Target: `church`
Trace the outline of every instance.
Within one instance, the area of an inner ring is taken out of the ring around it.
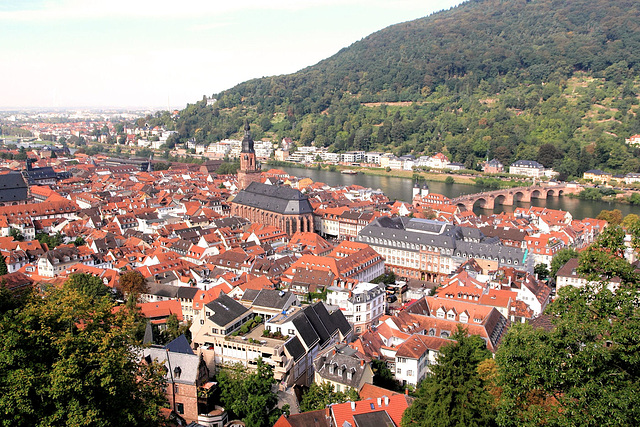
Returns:
[[[253,223],[259,223],[278,227],[290,236],[297,232],[313,232],[313,210],[307,198],[298,190],[292,188],[264,184],[257,182],[251,182],[247,188],[240,191],[231,204],[231,214],[240,216],[248,219]]]
[[[290,236],[297,232],[313,232],[313,210],[308,199],[298,190],[288,187],[283,187],[264,184],[260,182],[260,166],[257,162],[248,122],[245,126],[245,133],[242,143],[242,150],[240,156],[240,168],[238,172],[238,180],[241,190],[231,203],[231,214],[247,218],[253,223],[258,223],[278,227]]]

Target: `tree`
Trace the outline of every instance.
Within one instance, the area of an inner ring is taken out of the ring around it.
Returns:
[[[323,409],[330,404],[339,403],[343,403],[349,401],[356,401],[360,400],[357,391],[350,388],[345,392],[336,392],[333,384],[325,382],[320,383],[322,384],[312,383],[307,391],[303,396],[300,406],[301,411],[305,412]]]
[[[3,275],[8,274],[8,268],[6,262],[6,258],[4,255],[0,254],[0,275]]]
[[[145,277],[137,270],[132,270],[120,274],[119,281],[119,289],[125,296],[133,295],[137,296],[146,292],[147,290],[147,285]]]
[[[390,369],[389,369],[384,361],[379,359],[373,359],[371,362],[371,367],[374,375],[373,380],[373,384],[380,387],[387,389],[396,391],[400,389],[399,385]]]
[[[485,388],[485,383],[478,373],[478,365],[484,360],[491,358],[491,352],[487,350],[485,343],[479,336],[474,335],[468,336],[461,326],[453,336],[456,341],[441,348],[437,364],[432,366],[431,372],[419,386],[417,392],[418,396],[412,405],[405,412],[402,419],[402,427],[417,426],[458,426],[463,425],[486,426],[494,424],[493,398]]]
[[[19,229],[12,227],[10,229],[9,235],[11,238],[12,236],[14,240],[19,241],[23,241],[24,239],[24,237],[22,233]]]
[[[66,287],[77,290],[88,297],[93,300],[112,295],[111,291],[103,282],[99,277],[84,273],[74,273],[69,276],[64,285]]]
[[[184,324],[180,324],[176,315],[172,314],[166,319],[166,328],[163,330],[154,331],[155,343],[158,344],[165,344],[171,341],[184,334],[188,341],[191,342],[191,333],[190,331],[191,321]]]
[[[610,225],[618,225],[622,223],[623,217],[621,211],[616,209],[610,211],[608,210],[602,210],[595,219],[599,219],[607,221]]]
[[[90,425],[101,426],[124,425],[155,426],[163,421],[159,410],[167,404],[163,389],[166,385],[164,373],[158,364],[140,366],[131,335],[131,317],[126,309],[113,313],[113,304],[107,299],[93,300],[74,289],[66,287],[50,291],[43,299],[39,294],[28,298],[23,307],[0,317],[0,417],[3,425]]]
[[[62,240],[62,236],[59,232],[53,236],[51,236],[45,233],[38,233],[36,236],[36,240],[43,244],[46,244],[49,250],[53,249],[62,243],[63,239]]]
[[[534,274],[536,274],[539,280],[545,280],[549,275],[549,271],[546,265],[542,263],[540,264],[535,265],[534,270]]]
[[[552,260],[549,274],[554,280],[556,276],[559,269],[567,263],[570,259],[578,257],[578,253],[575,249],[571,248],[563,248],[555,254]]]
[[[553,144],[544,144],[539,147],[538,152],[537,161],[542,164],[546,167],[549,168],[554,166],[555,162],[560,161],[563,157],[562,152]]]
[[[624,251],[624,234],[616,227],[608,227],[594,244],[580,254],[579,272],[591,282],[582,288],[568,286],[559,290],[556,300],[546,308],[553,324],[553,329],[533,329],[530,325],[520,324],[513,326],[506,335],[496,355],[502,393],[498,410],[498,423],[504,426],[574,426],[616,426],[637,425],[640,418],[640,409],[633,401],[640,391],[640,311],[637,304],[640,278],[622,255]],[[609,279],[615,276],[621,279],[620,288],[614,293],[607,287]]]
[[[282,412],[276,407],[277,397],[271,387],[277,382],[273,376],[273,368],[259,357],[255,371],[249,372],[242,364],[221,370],[216,379],[219,385],[221,394],[221,401],[224,407],[237,417],[242,419],[249,426],[263,427],[273,425]]]
[[[78,247],[86,244],[86,242],[82,236],[78,236],[73,242],[74,246]]]

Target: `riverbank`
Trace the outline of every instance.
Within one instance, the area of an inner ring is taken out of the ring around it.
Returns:
[[[344,167],[341,169],[353,169],[358,171],[367,175],[384,176],[411,179],[413,179],[416,175],[422,177],[425,181],[442,182],[446,182],[447,178],[449,177],[453,178],[453,182],[457,184],[466,184],[475,185],[474,178],[466,175],[458,175],[450,173],[419,172],[398,170],[392,170],[388,172],[382,168],[352,168]]]
[[[353,170],[366,175],[391,177],[398,178],[413,179],[417,174],[427,181],[440,182],[446,182],[447,178],[451,176],[456,184],[476,185],[474,177],[467,175],[463,175],[451,173],[421,172],[398,170],[392,170],[388,171],[384,168],[376,168],[358,167],[339,165],[325,165],[321,168],[314,166],[306,166],[299,163],[279,162],[272,161],[267,163],[267,165],[274,168],[283,167],[289,167],[313,170],[322,170],[334,172],[340,172],[344,170]]]

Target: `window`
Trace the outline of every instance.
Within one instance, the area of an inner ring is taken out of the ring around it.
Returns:
[[[180,414],[184,414],[184,404],[182,403],[176,403],[176,408],[178,413]]]
[[[397,368],[396,372],[398,373],[396,374],[401,374],[401,368]]]
[[[408,376],[413,376],[413,372],[412,370],[408,370],[407,373]]]
[[[179,388],[178,384],[174,384],[174,392],[175,394],[179,394]]]

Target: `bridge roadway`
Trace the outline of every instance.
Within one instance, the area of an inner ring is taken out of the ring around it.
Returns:
[[[513,206],[517,202],[529,202],[533,199],[545,199],[549,197],[558,197],[567,194],[576,194],[582,191],[581,187],[576,185],[558,184],[547,184],[545,185],[536,185],[528,187],[518,187],[466,195],[451,199],[452,204],[472,210],[475,204],[484,209],[494,209],[495,205]]]

